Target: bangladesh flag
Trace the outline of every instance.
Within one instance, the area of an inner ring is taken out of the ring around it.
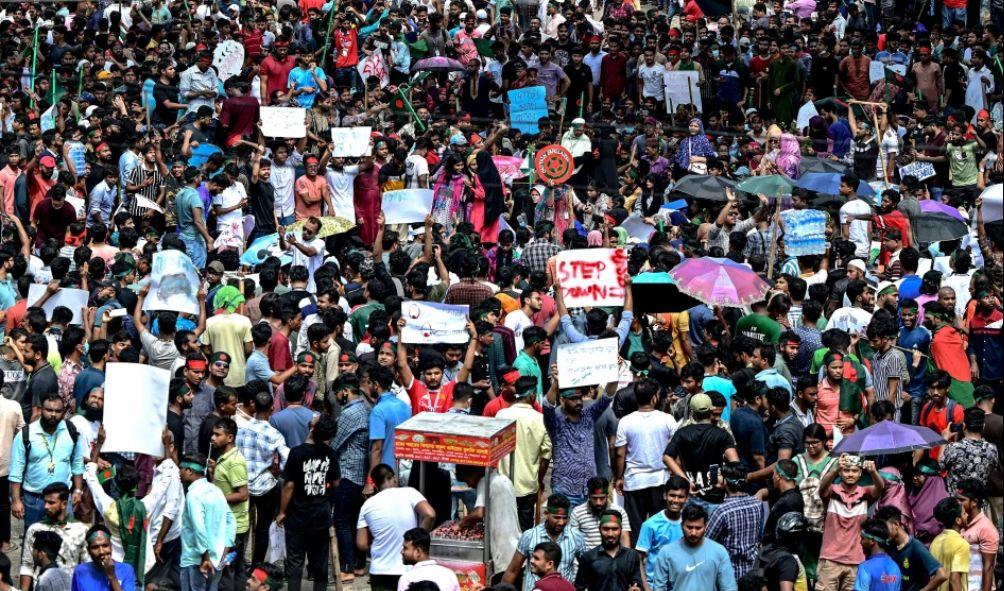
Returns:
[[[491,47],[493,43],[491,39],[475,39],[474,41],[479,55],[485,57],[493,57],[494,54]]]
[[[906,90],[912,89],[914,85],[913,81],[908,77],[893,70],[888,67],[884,67],[884,78],[887,83],[894,84]]]
[[[414,43],[409,43],[408,46],[410,50],[410,54],[413,61],[421,59],[427,56],[429,52],[429,48],[426,41],[424,39],[420,39]]]

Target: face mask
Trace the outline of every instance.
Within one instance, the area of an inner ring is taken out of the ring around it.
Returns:
[[[713,58],[718,59],[720,55],[720,51],[718,50],[712,50],[711,53]]]

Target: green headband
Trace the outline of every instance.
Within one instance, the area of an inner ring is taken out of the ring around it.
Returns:
[[[201,474],[206,471],[206,466],[195,463],[197,462],[182,461],[179,467],[183,469],[186,468]]]
[[[89,544],[91,543],[100,537],[108,537],[110,541],[110,535],[106,531],[98,529],[93,532],[86,538],[86,542]]]
[[[788,480],[794,480],[796,477],[796,475],[789,474],[788,472],[783,469],[779,462],[775,464],[775,473],[784,478]]]
[[[607,523],[613,522],[619,525],[621,524],[621,515],[614,513],[601,515],[599,521],[600,525]]]
[[[871,534],[862,531],[862,536],[875,542],[883,545],[888,543],[887,539],[880,538]]]
[[[549,504],[546,508],[548,514],[553,515],[558,515],[562,513],[567,514],[568,510],[567,508],[554,506]]]

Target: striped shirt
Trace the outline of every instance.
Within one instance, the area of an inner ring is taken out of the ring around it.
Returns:
[[[126,200],[126,210],[133,215],[142,215],[145,210],[139,207],[135,198],[136,195],[144,197],[156,203],[157,198],[163,179],[160,171],[156,165],[152,170],[146,170],[141,162],[140,164],[132,170],[127,180],[127,184],[134,185],[141,185],[147,178],[152,178],[154,182],[134,193],[129,193]]]
[[[588,499],[586,502],[574,508],[571,513],[569,526],[578,530],[585,540],[585,545],[588,550],[601,544],[601,536],[599,528],[599,515],[595,514],[590,510]],[[627,513],[624,509],[614,503],[609,503],[607,509],[616,511],[621,514],[623,531],[630,532],[631,528]]]
[[[526,558],[525,565],[523,591],[531,591],[539,579],[530,569],[530,559],[537,544],[544,542],[555,542],[561,549],[562,553],[561,562],[557,571],[561,576],[570,581],[575,579],[578,557],[586,552],[587,548],[581,533],[573,527],[566,527],[556,539],[552,539],[545,529],[545,523],[541,524],[523,532],[520,537],[517,546],[519,553]]]
[[[281,433],[267,422],[252,417],[247,425],[239,428],[235,442],[237,448],[246,461],[247,469],[249,494],[253,496],[260,496],[266,493],[276,486],[277,479],[270,469],[278,455],[280,468],[284,466],[289,453],[289,449]]]
[[[890,378],[899,378],[900,401],[904,398],[903,394],[905,386],[909,381],[909,375],[905,355],[897,349],[891,347],[884,353],[876,352],[872,362],[873,384],[877,401],[889,400],[889,391],[888,384]]]

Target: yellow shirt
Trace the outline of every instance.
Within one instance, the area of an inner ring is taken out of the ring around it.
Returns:
[[[251,321],[245,316],[238,314],[222,314],[207,318],[206,329],[201,338],[203,344],[211,347],[213,352],[223,351],[229,354],[231,358],[229,372],[223,383],[235,388],[245,383],[245,359],[244,344],[253,342],[251,336]]]
[[[500,472],[513,481],[516,496],[521,497],[538,492],[538,477],[540,461],[544,459],[551,460],[552,444],[544,424],[543,415],[525,402],[518,402],[497,412],[496,418],[516,420],[517,442],[515,453],[515,478],[511,473],[509,458],[507,455],[500,463]]]
[[[938,591],[949,591],[950,580],[953,573],[961,573],[962,591],[968,591],[968,579],[970,556],[969,544],[957,530],[945,530],[934,539],[930,548],[931,553],[937,561],[941,563],[949,577],[948,581],[939,586]]]

